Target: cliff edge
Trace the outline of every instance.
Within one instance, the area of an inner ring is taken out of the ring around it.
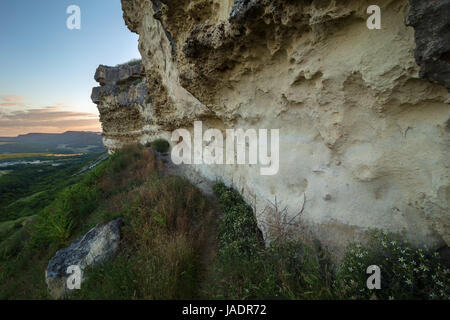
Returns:
[[[449,174],[450,156],[449,31],[450,1],[380,0],[382,29],[370,30],[366,27],[368,0],[334,2],[274,0],[192,0],[122,0],[124,19],[130,30],[138,34],[142,64],[135,66],[99,67],[95,77],[101,86],[93,90],[92,99],[99,107],[106,146],[112,150],[132,141],[145,143],[161,137],[169,140],[173,129],[185,128],[193,132],[193,121],[202,120],[204,129],[251,128],[280,129],[280,169],[278,175],[261,177],[258,166],[228,165],[195,165],[195,170],[208,180],[219,179],[239,190],[256,209],[257,220],[266,238],[270,239],[276,212],[270,203],[276,198],[294,220],[286,226],[292,231],[312,233],[338,257],[349,240],[363,240],[365,229],[376,228],[404,233],[409,240],[437,248],[450,244],[450,195]]]

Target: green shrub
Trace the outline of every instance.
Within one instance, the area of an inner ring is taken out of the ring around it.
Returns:
[[[236,191],[228,188],[223,183],[216,183],[213,189],[218,198],[223,215],[220,221],[218,229],[218,253],[214,264],[209,274],[209,279],[204,293],[207,298],[232,299],[320,299],[332,297],[331,287],[333,276],[330,265],[318,247],[305,241],[295,240],[272,242],[269,247],[265,246],[262,235],[257,226],[256,219],[251,208]]]
[[[264,248],[264,242],[260,231],[257,226],[256,220],[253,214],[253,210],[242,198],[238,193],[231,189],[226,188],[223,184],[219,183],[213,186],[213,190],[218,197],[221,210],[226,214],[221,218],[218,230],[219,256],[225,256],[229,255],[249,257],[257,253]]]
[[[13,233],[6,239],[0,243],[0,261],[4,261],[13,257],[19,253],[22,249],[24,245],[24,242],[27,237],[27,232],[24,227],[17,230]]]
[[[31,231],[31,243],[33,247],[42,248],[51,245],[58,247],[64,245],[71,236],[75,228],[79,226],[81,221],[94,211],[98,205],[100,194],[97,184],[98,179],[105,171],[109,162],[102,164],[87,174],[80,182],[62,190],[51,204],[39,212],[38,218]]]
[[[160,153],[165,153],[169,151],[170,147],[170,145],[168,141],[164,139],[157,139],[151,142],[146,145],[147,147],[151,147],[155,150]]]
[[[140,59],[132,59],[126,63],[130,66],[136,65],[141,63],[143,61]]]
[[[450,272],[448,267],[443,264],[437,252],[431,253],[423,249],[415,249],[406,241],[402,241],[399,236],[379,231],[373,231],[370,242],[366,245],[354,244],[350,246],[338,272],[338,279],[336,285],[339,289],[341,297],[356,299],[367,299],[371,298],[384,299],[450,299]],[[381,269],[381,290],[368,290],[366,283],[368,276],[366,272],[367,266],[376,265]]]
[[[142,61],[142,59],[132,59],[127,62],[115,65],[117,66],[115,67],[126,65],[133,66],[141,63]]]

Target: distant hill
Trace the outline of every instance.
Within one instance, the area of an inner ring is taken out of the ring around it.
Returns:
[[[80,152],[87,153],[107,151],[103,146],[101,133],[94,132],[74,131],[68,131],[60,134],[44,133],[32,133],[20,135],[16,137],[0,137],[0,153],[16,153],[39,152],[65,153]]]

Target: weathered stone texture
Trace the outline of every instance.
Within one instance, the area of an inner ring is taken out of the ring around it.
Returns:
[[[382,0],[378,2],[382,12],[382,30],[370,30],[366,27],[367,9],[371,2],[362,0],[350,1],[226,0],[182,0],[176,1],[122,0],[125,21],[130,29],[139,34],[139,44],[150,103],[136,105],[136,124],[130,124],[129,136],[142,142],[158,137],[169,138],[171,130],[183,127],[192,130],[193,121],[202,120],[205,127],[224,128],[280,128],[280,172],[274,176],[260,176],[258,166],[242,166],[204,165],[195,167],[206,179],[220,179],[242,191],[249,202],[256,205],[259,224],[263,230],[273,211],[265,210],[269,201],[277,197],[293,216],[304,205],[299,224],[317,236],[338,255],[348,241],[361,238],[365,229],[373,227],[394,231],[404,231],[410,240],[438,247],[450,243],[449,190],[450,143],[448,126],[450,115],[446,56],[449,38],[444,31],[448,28],[447,1],[428,1],[426,6],[412,0],[410,10],[407,0]],[[128,131],[115,120],[108,121],[109,108],[122,111],[124,117],[133,108],[120,106],[114,93],[99,102],[103,125],[111,127],[105,133],[109,148],[119,147],[126,139],[110,134],[116,125],[125,136]],[[270,230],[264,230],[266,236],[270,237]],[[412,27],[405,26],[405,19]]]
[[[67,287],[66,283],[69,276],[67,272],[68,267],[73,266],[78,266],[82,271],[87,267],[98,263],[110,257],[118,249],[120,238],[120,230],[123,223],[121,219],[117,219],[102,226],[93,228],[87,233],[75,241],[67,248],[57,251],[55,255],[49,263],[45,273],[45,278],[50,294],[57,299],[65,297],[70,291]]]

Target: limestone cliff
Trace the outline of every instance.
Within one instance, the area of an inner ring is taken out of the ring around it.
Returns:
[[[147,142],[158,137],[169,139],[171,131],[178,128],[192,129],[194,120],[202,120],[204,126],[223,130],[227,128],[280,128],[280,172],[274,176],[260,176],[257,166],[199,165],[194,168],[207,179],[220,179],[235,186],[255,207],[261,229],[270,239],[277,213],[269,203],[276,198],[293,218],[301,211],[299,217],[286,226],[295,232],[305,230],[314,234],[338,256],[348,241],[361,238],[365,229],[373,227],[404,233],[411,240],[437,247],[450,244],[450,187],[449,183],[450,147],[449,40],[450,1],[380,0],[383,27],[379,30],[369,30],[366,25],[368,1],[272,0],[122,0],[125,21],[130,30],[139,34],[139,47],[143,66],[99,67],[95,77],[102,86],[93,90],[93,100],[99,107],[106,146],[112,150],[129,141]]]

